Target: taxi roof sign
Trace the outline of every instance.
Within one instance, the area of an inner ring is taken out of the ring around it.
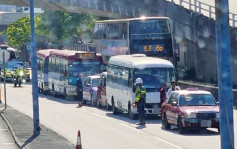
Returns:
[[[193,87],[191,88],[187,88],[187,91],[198,91],[198,88],[197,87]]]

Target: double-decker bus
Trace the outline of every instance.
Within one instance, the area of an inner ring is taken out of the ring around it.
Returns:
[[[152,114],[156,115],[160,114],[160,109],[161,105],[160,100],[160,90],[164,82],[165,83],[170,84],[171,81],[175,79],[174,66],[170,61],[164,59],[149,57],[143,54],[135,54],[133,55],[126,55],[112,56],[108,63],[107,81],[106,86],[106,91],[107,107],[112,107],[113,114],[115,114],[119,111],[128,112],[130,118],[134,119],[137,113],[137,109],[135,103],[135,89],[134,83],[137,78],[141,78],[143,81],[143,85],[146,89],[147,94],[146,95],[146,99],[145,110],[146,114]]]
[[[167,59],[172,60],[173,56],[173,39],[170,24],[170,19],[166,17],[143,17],[139,18],[125,19],[116,20],[112,20],[96,21],[94,31],[94,40],[96,51],[101,54],[106,61],[108,58],[115,55],[136,54],[140,53],[141,54],[145,54],[148,56],[157,57],[161,57]]]
[[[83,74],[83,79],[87,76],[97,74],[95,73],[100,73],[103,69],[103,64],[101,56],[97,54],[94,52],[78,51],[62,50],[59,50],[55,51],[51,51],[49,57],[49,74],[48,72],[49,88],[51,89],[54,96],[58,95],[62,95],[66,97],[70,96],[71,97],[75,97],[76,93],[76,83],[79,74]]]
[[[51,51],[54,51],[59,49],[45,49],[37,51],[37,70],[38,86],[38,91],[44,94],[48,93],[50,91],[49,87],[48,76],[48,71],[49,59],[49,55]]]

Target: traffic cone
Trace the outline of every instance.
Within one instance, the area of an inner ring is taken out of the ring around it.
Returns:
[[[77,142],[76,149],[82,149],[81,140],[80,130],[78,130]]]

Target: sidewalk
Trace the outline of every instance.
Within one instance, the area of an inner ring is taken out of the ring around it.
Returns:
[[[41,129],[40,135],[36,136],[33,136],[33,119],[9,107],[4,112],[0,114],[1,116],[7,124],[12,134],[15,141],[19,148],[30,149],[75,149],[75,146],[63,137],[51,130],[42,125],[40,125]],[[4,103],[0,104],[0,111],[4,109]]]

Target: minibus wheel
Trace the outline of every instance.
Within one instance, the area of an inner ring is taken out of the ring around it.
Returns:
[[[117,108],[115,106],[113,98],[112,101],[112,110],[114,115],[117,115]]]

